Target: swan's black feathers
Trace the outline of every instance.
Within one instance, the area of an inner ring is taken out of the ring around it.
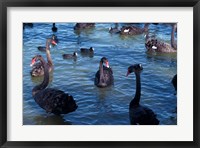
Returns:
[[[149,39],[145,44],[146,49],[148,49],[148,51],[163,52],[163,51],[166,52],[170,52],[171,49],[169,44],[161,41],[156,40],[158,39],[151,38],[153,39]],[[155,49],[153,49],[153,46],[157,48]]]
[[[95,85],[100,86],[98,87],[103,87],[113,85],[114,83],[113,73],[112,68],[110,68],[103,66],[103,69],[104,79],[100,80],[100,73],[99,69],[96,73],[95,78]]]
[[[140,106],[140,105],[136,108],[138,109],[129,108],[129,113],[131,124],[134,125],[138,124],[141,125],[157,125],[159,124],[159,120],[156,118],[156,114],[150,109],[148,107]]]
[[[49,69],[47,64],[41,55],[36,55],[32,60],[32,64],[33,64],[38,61],[40,61],[44,70],[44,78],[42,83],[36,86],[32,89],[32,95],[36,103],[48,113],[53,113],[57,115],[64,114],[68,114],[66,113],[72,112],[76,110],[78,106],[77,106],[75,101],[72,96],[71,96],[60,90],[51,88],[45,88],[48,86],[49,80],[49,73],[48,71]]]
[[[120,34],[123,35],[136,35],[143,34],[143,33],[148,31],[148,27],[149,25],[147,22],[144,26],[144,28],[140,28],[135,26],[123,26],[121,29]]]
[[[177,52],[177,46],[175,42],[174,35],[175,30],[176,28],[176,24],[174,24],[172,25],[171,40],[171,44],[168,43],[163,41],[158,40],[154,37],[155,38],[151,38],[150,39],[149,34],[150,33],[146,32],[146,41],[145,46],[148,52],[157,52],[170,53]]]
[[[142,72],[143,68],[141,64],[135,64],[128,67],[127,76],[131,73],[134,72],[136,76],[136,91],[135,96],[131,101],[129,105],[129,116],[131,125],[138,125],[136,124],[143,125],[157,125],[159,124],[159,120],[156,118],[156,114],[150,109],[148,107],[142,106],[140,104],[141,90],[141,86],[140,73]]]
[[[65,114],[73,111],[77,109],[76,108],[74,102],[73,97],[60,90],[51,88],[47,88],[43,90],[42,90],[35,95],[34,98],[36,102],[37,102],[40,107],[46,110],[46,112],[51,113],[57,114],[57,115],[61,114]]]

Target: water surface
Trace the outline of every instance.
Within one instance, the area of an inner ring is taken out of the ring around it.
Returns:
[[[141,83],[142,87],[141,96],[141,104],[149,107],[156,113],[161,125],[177,125],[177,115],[176,111],[177,105],[177,100],[171,80],[177,72],[177,58],[176,54],[152,55],[146,53],[144,34],[130,37],[125,37],[118,34],[110,34],[108,30],[114,23],[97,23],[94,29],[83,31],[79,34],[76,34],[73,29],[74,23],[56,23],[58,30],[55,34],[59,38],[59,44],[51,49],[51,54],[54,65],[54,71],[50,77],[51,79],[49,87],[62,90],[72,95],[78,104],[78,109],[74,112],[60,116],[56,116],[52,114],[48,115],[44,110],[37,105],[32,96],[32,88],[43,80],[43,77],[35,78],[31,78],[30,73],[31,67],[29,66],[33,56],[40,53],[46,60],[46,54],[37,49],[38,46],[45,46],[46,38],[51,37],[52,33],[52,23],[34,23],[33,28],[25,28],[23,34],[23,125],[59,125],[63,124],[78,125],[129,125],[129,102],[133,99],[135,92],[135,75],[132,74],[126,77],[127,68],[133,64],[139,63],[143,65],[143,71],[141,74]],[[107,57],[114,74],[114,86],[106,88],[99,88],[94,85],[94,78],[99,66],[99,62],[103,55]],[[150,32],[158,38],[166,42],[170,42],[171,27],[165,24],[149,25]],[[82,56],[80,52],[80,47],[94,47],[95,53],[93,57]],[[68,53],[72,53],[78,51],[78,57],[76,61],[63,59],[61,54]],[[142,27],[144,24],[135,24]],[[122,22],[120,26],[124,25]]]

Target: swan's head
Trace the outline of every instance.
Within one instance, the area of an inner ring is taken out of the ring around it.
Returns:
[[[106,65],[104,66],[108,68],[109,68],[109,63],[107,58],[106,57],[102,57],[101,59],[101,63]]]
[[[31,67],[43,56],[39,55],[35,55],[37,56],[33,57],[30,65]]]
[[[53,46],[57,45],[57,36],[53,34],[51,38],[52,39],[48,39],[48,43],[53,45]]]
[[[138,73],[142,73],[140,72],[144,69],[143,68],[141,64],[135,64],[130,66],[129,65],[128,70],[126,76],[127,76],[131,73],[133,72]]]
[[[51,40],[51,44],[54,46],[58,44],[57,43],[56,40]]]

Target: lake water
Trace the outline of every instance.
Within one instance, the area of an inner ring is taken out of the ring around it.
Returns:
[[[135,77],[134,73],[126,77],[127,69],[130,65],[138,63],[142,64],[143,68],[141,75],[141,104],[149,107],[156,113],[161,125],[177,125],[177,100],[171,80],[177,72],[177,54],[172,54],[152,55],[146,53],[144,34],[135,36],[131,36],[125,37],[118,34],[110,34],[108,31],[111,26],[114,27],[114,23],[96,23],[95,28],[76,34],[73,29],[75,23],[55,23],[58,30],[55,34],[59,38],[59,44],[51,49],[51,55],[54,65],[54,71],[50,78],[51,79],[49,87],[62,90],[72,95],[76,101],[78,106],[76,111],[65,115],[57,116],[52,114],[48,115],[45,111],[37,105],[32,96],[32,88],[43,80],[43,77],[36,78],[32,78],[30,74],[31,69],[30,64],[33,56],[40,53],[46,60],[46,53],[38,50],[37,46],[45,46],[46,38],[51,37],[53,33],[51,29],[53,23],[34,23],[32,28],[25,28],[23,32],[23,125],[59,125],[63,124],[78,125],[126,125],[130,124],[129,117],[129,104],[135,94]],[[98,69],[100,60],[103,56],[107,57],[109,63],[113,70],[114,80],[114,86],[107,88],[99,88],[94,85],[94,80],[95,74]],[[159,39],[170,43],[171,26],[164,24],[152,25],[149,26],[149,31]],[[80,47],[94,47],[94,57],[81,56]],[[67,53],[73,54],[74,50],[78,52],[78,57],[76,61],[63,59],[62,54]],[[141,28],[144,24],[135,24]],[[120,23],[119,27],[126,24]]]

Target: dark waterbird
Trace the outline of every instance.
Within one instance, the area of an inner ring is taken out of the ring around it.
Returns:
[[[92,47],[88,48],[81,48],[80,51],[81,53],[88,54],[93,54],[94,52],[94,48]]]
[[[95,27],[95,23],[76,23],[74,27],[74,30],[89,29]]]
[[[55,23],[53,23],[52,31],[55,32],[57,32],[57,26],[56,28]]]
[[[140,105],[141,87],[140,73],[142,72],[143,68],[141,64],[136,64],[129,67],[128,66],[127,77],[130,73],[134,72],[136,76],[136,91],[134,99],[133,98],[129,105],[129,113],[130,123],[133,125],[138,125],[136,124],[143,125],[157,125],[159,124],[159,120],[156,118],[156,114],[150,109],[141,105]]]
[[[94,48],[92,47],[88,48],[81,48],[80,51],[81,55],[84,56],[89,57],[93,57],[94,55]]]
[[[44,78],[42,83],[36,86],[32,89],[32,95],[37,104],[42,108],[48,113],[52,113],[58,115],[62,114],[66,114],[72,112],[76,110],[78,106],[77,106],[75,101],[72,96],[65,92],[57,89],[51,88],[45,88],[48,86],[49,80],[49,75],[48,68],[47,64],[41,55],[35,55],[37,56],[33,57],[32,62],[31,64],[33,65],[36,61],[40,61],[44,70]]]
[[[72,53],[74,54],[65,54],[61,55],[63,56],[63,59],[74,59],[75,60],[76,59],[78,54],[77,53],[77,52]]]
[[[111,68],[109,67],[109,63],[107,58],[106,57],[102,57],[100,61],[99,68],[99,69],[96,73],[94,82],[97,87],[105,87],[110,86],[114,84],[113,72]]]
[[[141,28],[134,26],[123,26],[121,29],[120,34],[123,35],[139,35],[144,33],[148,31],[148,28],[150,24],[149,23],[145,23],[143,28]]]
[[[153,52],[168,53],[173,53],[177,52],[177,46],[175,42],[175,33],[177,26],[177,25],[178,24],[175,23],[171,24],[172,29],[171,32],[171,44],[170,44],[166,42],[161,41],[155,38],[151,38],[149,35],[149,32],[146,32],[146,41],[145,46],[148,52]]]
[[[118,23],[115,23],[115,26],[110,28],[109,29],[109,33],[113,34],[117,34],[120,33],[120,29],[118,27]]]

